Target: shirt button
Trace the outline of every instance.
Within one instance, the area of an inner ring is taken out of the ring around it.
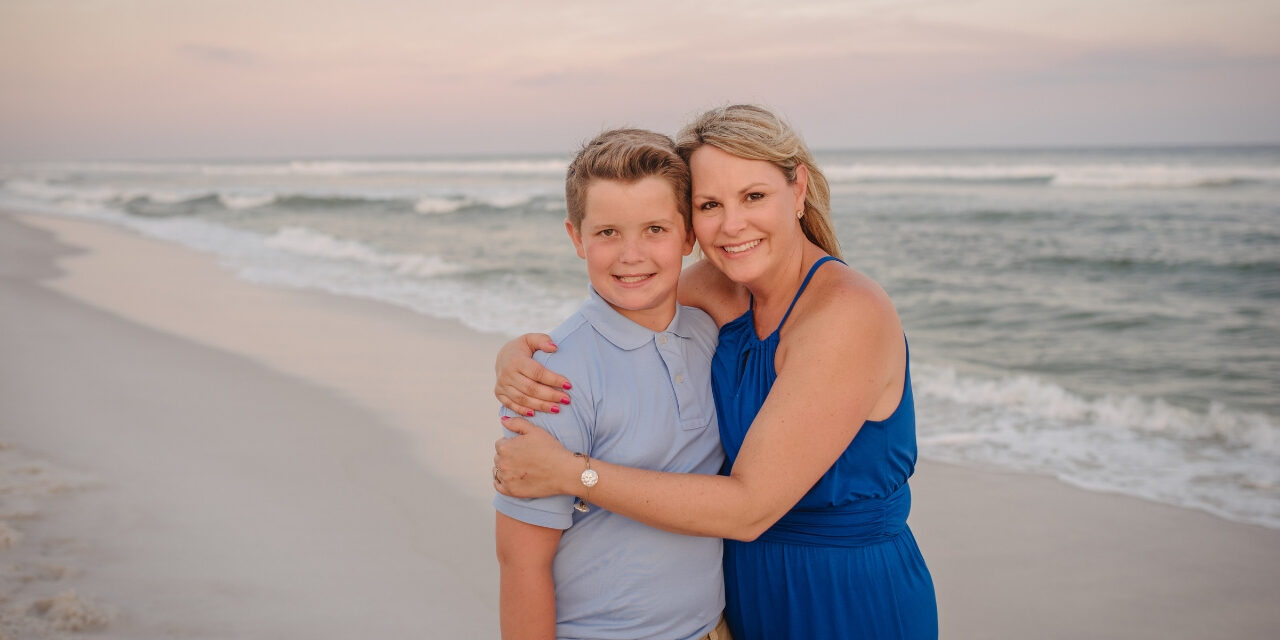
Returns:
[[[664,345],[667,343],[667,339],[665,335],[659,335],[658,339],[659,343]]]
[[[675,377],[676,382],[678,383],[682,383],[683,381],[683,375],[678,373]]]

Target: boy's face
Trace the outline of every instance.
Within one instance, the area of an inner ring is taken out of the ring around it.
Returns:
[[[585,201],[585,214],[579,230],[566,221],[566,228],[580,256],[586,260],[589,279],[595,289],[615,310],[638,324],[655,331],[665,330],[674,315],[677,284],[684,256],[692,251],[693,237],[687,233],[671,187],[664,179],[650,176],[630,184],[611,180],[595,180],[589,184]]]

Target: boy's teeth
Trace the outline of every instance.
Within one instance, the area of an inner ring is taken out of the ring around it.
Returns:
[[[647,278],[647,275],[639,275],[635,276],[618,276],[619,280],[624,283],[634,283],[639,282]]]
[[[742,252],[755,247],[760,243],[760,239],[746,243],[732,246],[724,246],[725,252],[734,253]]]

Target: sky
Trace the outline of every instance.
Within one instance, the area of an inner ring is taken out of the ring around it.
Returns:
[[[609,126],[640,126],[671,133],[703,109],[741,101],[762,104],[783,113],[814,149],[1280,143],[1280,3],[1273,0],[1002,0],[686,1],[482,0],[478,2],[275,0],[0,0],[0,161],[31,160],[383,156],[562,152]]]

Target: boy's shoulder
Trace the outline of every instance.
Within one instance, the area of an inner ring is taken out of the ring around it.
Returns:
[[[566,319],[558,326],[549,332],[551,338],[558,348],[556,352],[535,352],[534,359],[544,365],[551,363],[561,363],[580,359],[581,351],[593,346],[593,330],[589,321],[579,309]]]
[[[684,327],[700,336],[709,335],[713,337],[717,336],[719,328],[713,318],[700,308],[682,305],[679,305],[680,321]]]
[[[718,343],[719,333],[719,327],[710,315],[698,308],[680,305],[679,310],[676,331],[681,337],[690,339],[698,352],[709,358],[714,352]]]

